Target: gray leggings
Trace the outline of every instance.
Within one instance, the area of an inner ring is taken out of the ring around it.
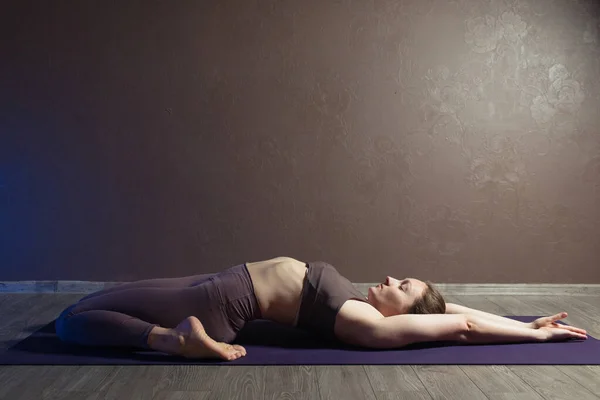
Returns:
[[[154,326],[172,328],[188,316],[196,316],[203,324],[209,336],[218,341],[231,343],[247,321],[261,318],[260,311],[251,280],[245,264],[241,264],[216,274],[206,274],[176,278],[152,279],[126,283],[90,294],[64,310],[56,320],[55,324],[57,334],[62,341],[81,345],[131,347],[147,349],[148,334]]]

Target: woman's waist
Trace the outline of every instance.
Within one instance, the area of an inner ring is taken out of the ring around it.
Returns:
[[[263,262],[247,264],[249,273],[253,283],[255,293],[261,309],[262,318],[271,320],[288,325],[295,325],[295,321],[301,301],[301,297],[307,269],[306,264],[293,259],[274,262],[270,260]]]

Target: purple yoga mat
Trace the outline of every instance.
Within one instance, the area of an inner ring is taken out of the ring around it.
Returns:
[[[453,343],[424,343],[393,350],[382,350],[362,349],[346,346],[336,342],[324,342],[306,332],[263,320],[250,322],[240,333],[236,342],[244,345],[248,351],[246,356],[231,362],[208,360],[192,360],[151,351],[137,351],[133,349],[92,348],[69,345],[61,342],[56,336],[53,322],[43,327],[22,341],[0,354],[0,365],[134,365],[155,364],[234,365],[348,365],[352,364],[383,365],[421,364],[434,365],[514,365],[518,364],[589,365],[600,365],[600,341],[591,337],[584,341],[574,341],[542,343],[480,345],[457,345]],[[517,317],[508,317],[528,323],[538,317],[531,316]]]

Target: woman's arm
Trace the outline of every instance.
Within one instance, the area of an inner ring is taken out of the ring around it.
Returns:
[[[558,328],[570,330],[577,333],[583,334],[587,334],[586,330],[564,324],[557,324],[556,321],[566,318],[568,315],[565,311],[551,316],[541,317],[529,323],[525,323],[493,314],[470,308],[463,306],[450,303],[446,303],[446,314],[461,314],[470,315],[482,318],[498,324],[509,326],[531,328],[529,329],[552,328]]]
[[[435,314],[402,314],[378,319],[371,322],[368,329],[363,330],[362,340],[358,335],[353,336],[358,340],[354,344],[375,348],[396,348],[419,342],[454,341],[465,344],[517,343],[551,341],[573,339],[586,339],[587,335],[560,328],[546,328],[536,329],[506,325],[472,315],[457,314],[453,315]]]
[[[371,330],[364,345],[375,348],[396,348],[419,342],[452,341],[467,344],[533,342],[544,341],[543,331],[522,327],[505,325],[473,315],[455,314],[451,315],[437,314],[403,314],[383,318],[373,322]]]
[[[478,317],[489,320],[498,324],[502,324],[507,326],[511,326],[525,328],[533,328],[532,323],[525,323],[493,314],[451,303],[446,303],[446,314],[461,314],[477,316]]]

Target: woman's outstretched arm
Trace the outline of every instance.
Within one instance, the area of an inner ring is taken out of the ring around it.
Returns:
[[[472,315],[498,323],[510,326],[520,327],[533,328],[532,323],[526,323],[482,311],[451,303],[446,303],[446,314],[459,314]]]
[[[531,322],[526,323],[478,310],[451,303],[446,303],[446,314],[461,314],[470,315],[482,318],[498,324],[509,326],[537,329],[545,327],[559,327],[563,329],[567,329],[579,333],[586,334],[586,330],[568,325],[558,325],[555,321],[566,318],[568,315],[565,311],[551,316],[543,317],[537,319]]]
[[[466,344],[516,343],[554,341],[573,339],[587,339],[586,335],[565,329],[550,327],[536,329],[507,325],[472,315],[456,314],[452,315],[436,314],[403,314],[363,322],[364,329],[357,328],[353,336],[354,344],[372,348],[396,348],[420,342],[451,341]],[[363,336],[357,333],[362,330]]]

